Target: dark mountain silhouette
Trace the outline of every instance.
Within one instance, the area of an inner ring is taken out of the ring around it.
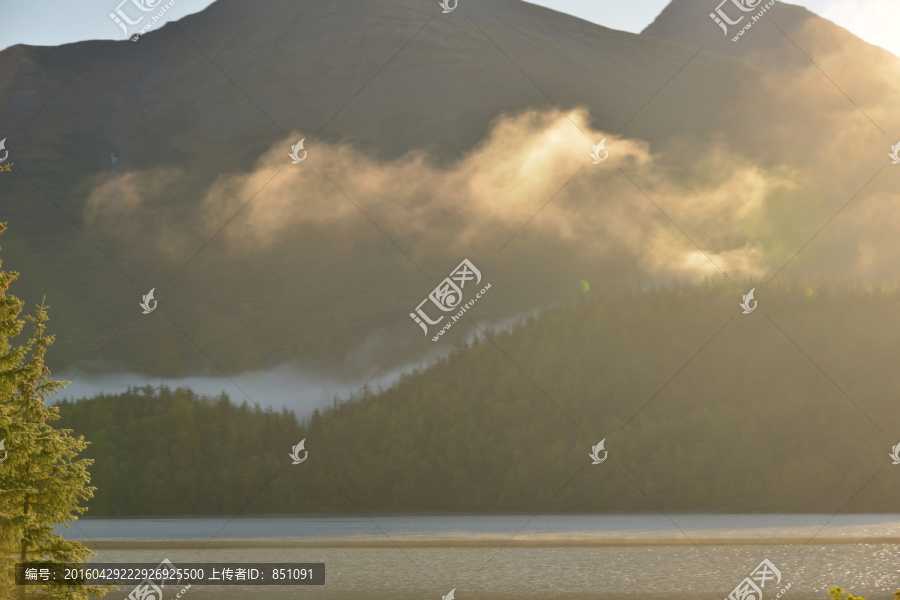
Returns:
[[[219,0],[202,12],[152,30],[135,42],[85,42],[53,48],[15,46],[0,53],[0,128],[16,167],[0,176],[7,265],[23,272],[19,292],[30,304],[46,294],[59,340],[54,350],[60,376],[116,369],[165,376],[244,371],[295,361],[325,369],[377,369],[402,346],[400,361],[418,361],[435,347],[407,315],[465,257],[475,262],[493,286],[472,317],[493,324],[573,297],[587,280],[594,290],[682,279],[771,276],[790,261],[784,274],[889,279],[895,271],[895,217],[872,218],[894,200],[898,175],[886,171],[865,188],[866,213],[848,211],[792,261],[792,257],[885,164],[890,132],[900,132],[895,93],[898,59],[797,8],[779,3],[773,18],[829,76],[785,40],[768,47],[772,24],[752,28],[735,47],[768,51],[768,59],[750,59],[715,37],[721,33],[698,3],[675,1],[642,36],[615,31],[527,3],[505,0],[464,3],[448,16],[431,4],[408,0],[309,2]],[[611,160],[591,165],[590,148],[606,137]],[[137,302],[154,287],[159,310],[142,316]],[[287,151],[303,137],[310,157],[292,166]],[[473,330],[468,321],[452,332],[457,338]]]

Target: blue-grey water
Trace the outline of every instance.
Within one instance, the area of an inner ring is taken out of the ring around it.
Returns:
[[[95,545],[98,562],[205,562],[325,562],[327,585],[319,587],[191,587],[180,600],[323,598],[382,598],[439,600],[454,587],[456,600],[524,598],[693,599],[723,600],[766,557],[783,573],[781,583],[764,588],[762,600],[772,600],[789,583],[782,599],[827,599],[827,589],[836,584],[868,600],[891,599],[900,585],[900,515],[700,515],[650,516],[618,515],[506,516],[287,517],[270,518],[82,519],[63,535]],[[127,597],[128,588],[107,596],[114,600]],[[167,590],[164,600],[172,600],[179,590]]]

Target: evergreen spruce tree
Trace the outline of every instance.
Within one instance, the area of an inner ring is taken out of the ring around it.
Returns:
[[[29,561],[64,563],[81,563],[94,554],[81,543],[69,541],[54,533],[55,526],[63,523],[66,527],[87,509],[80,505],[93,496],[88,468],[93,461],[75,458],[88,446],[82,436],[73,436],[71,429],[54,429],[50,422],[59,418],[58,409],[44,403],[66,384],[52,380],[44,357],[54,338],[46,333],[48,315],[44,303],[36,307],[36,314],[19,319],[24,303],[6,292],[19,273],[0,271],[0,440],[5,440],[6,459],[0,465],[0,598],[26,600],[30,598],[78,600],[87,600],[89,594],[103,596],[110,587],[76,585],[70,586],[14,586],[14,564]],[[32,336],[24,344],[14,345],[10,339],[23,333],[27,320],[32,326]],[[0,235],[5,229],[5,224],[0,223]]]

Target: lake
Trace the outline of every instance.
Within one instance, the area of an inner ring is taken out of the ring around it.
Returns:
[[[900,515],[728,515],[614,515],[500,516],[269,517],[265,518],[83,519],[62,535],[88,543],[98,554],[96,562],[159,562],[166,557],[175,564],[191,562],[325,562],[326,586],[266,587],[194,586],[181,597],[188,600],[218,600],[312,598],[439,599],[454,587],[456,600],[530,598],[587,599],[723,599],[767,557],[783,573],[777,589],[772,581],[763,591],[763,600],[772,600],[788,582],[791,586],[782,598],[827,600],[827,588],[837,584],[868,600],[891,599],[900,586]],[[106,597],[115,600],[126,597],[129,587]],[[179,589],[171,589],[164,599],[174,598]]]

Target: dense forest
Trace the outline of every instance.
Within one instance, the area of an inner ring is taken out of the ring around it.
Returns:
[[[294,414],[234,405],[226,396],[204,399],[185,389],[143,388],[61,404],[61,425],[87,437],[96,494],[89,515],[429,512],[567,512],[634,511],[837,512],[898,511],[900,467],[891,465],[891,447],[900,442],[900,370],[895,367],[900,332],[900,292],[895,288],[797,283],[776,287],[756,285],[757,310],[745,316],[737,305],[744,292],[726,284],[682,285],[591,297],[550,309],[505,331],[489,331],[424,370],[405,376],[387,391],[365,391],[302,420]],[[305,437],[309,459],[292,466],[290,449]],[[593,466],[588,453],[603,438],[610,457]]]

